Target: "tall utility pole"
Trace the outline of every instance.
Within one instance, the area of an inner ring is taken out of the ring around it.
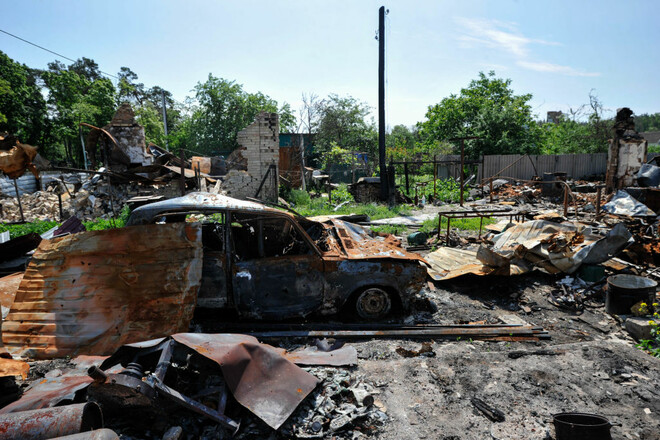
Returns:
[[[167,136],[168,138],[168,131],[166,115],[166,105],[165,92],[162,88],[161,90],[162,102],[163,123],[164,123],[165,145],[165,149],[169,151]]]
[[[385,201],[389,199],[389,181],[387,173],[385,142],[385,7],[381,6],[379,10],[379,29],[378,33],[379,51],[379,64],[378,68],[379,80],[379,96],[378,100],[379,112],[379,156],[380,178],[381,199]]]

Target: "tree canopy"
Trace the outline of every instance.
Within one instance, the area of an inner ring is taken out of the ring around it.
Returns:
[[[510,86],[512,80],[497,78],[492,71],[487,74],[480,72],[478,79],[471,81],[467,87],[462,89],[458,95],[453,94],[427,109],[425,121],[418,123],[422,142],[429,144],[465,136],[478,136],[478,140],[466,142],[466,153],[471,156],[488,154],[536,153],[539,148],[540,132],[534,120],[529,102],[533,98],[531,94],[516,95]]]

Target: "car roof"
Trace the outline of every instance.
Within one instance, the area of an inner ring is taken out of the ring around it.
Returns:
[[[259,213],[272,213],[292,217],[289,213],[255,202],[247,201],[233,198],[223,195],[197,192],[188,194],[184,196],[152,203],[136,208],[131,214],[126,224],[127,226],[151,223],[154,217],[167,213],[192,211],[199,212],[214,212],[225,210],[245,211]]]

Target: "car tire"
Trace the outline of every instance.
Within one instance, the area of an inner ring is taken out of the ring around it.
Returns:
[[[389,314],[392,308],[392,302],[391,295],[385,290],[379,287],[369,287],[357,294],[355,301],[355,311],[360,318],[367,320],[374,320],[383,318]]]

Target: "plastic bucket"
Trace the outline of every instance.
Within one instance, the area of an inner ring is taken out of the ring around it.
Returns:
[[[553,421],[555,428],[556,440],[612,440],[610,432],[612,425],[606,418],[595,414],[579,413],[561,413],[553,415]]]
[[[642,300],[648,304],[654,303],[657,282],[648,278],[634,275],[621,274],[608,277],[607,281],[608,285],[608,289],[606,297],[606,309],[608,313],[617,314],[627,314],[631,313],[631,307]]]

